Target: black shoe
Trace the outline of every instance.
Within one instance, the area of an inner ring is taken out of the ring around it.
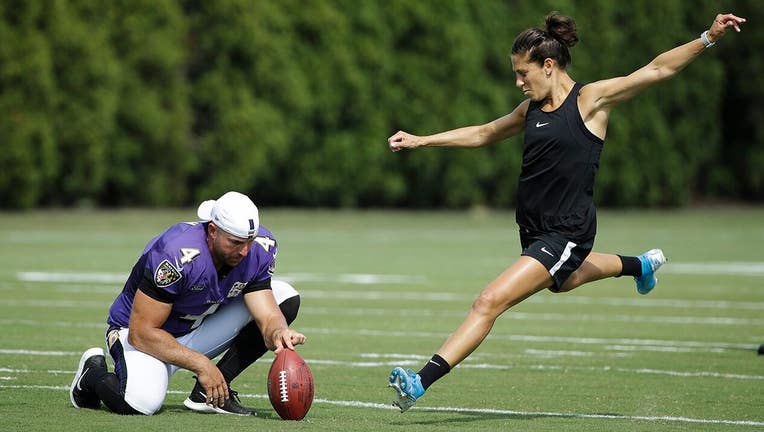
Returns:
[[[195,386],[188,398],[184,402],[184,406],[196,412],[230,414],[245,416],[256,415],[253,411],[242,406],[238,397],[238,393],[229,387],[229,397],[222,407],[206,404],[207,399],[202,386],[197,381]]]
[[[70,399],[74,408],[82,408],[99,409],[101,405],[101,401],[96,394],[89,390],[81,387],[82,380],[89,371],[96,368],[106,369],[107,367],[104,352],[101,348],[89,348],[81,357],[77,371],[70,387]]]

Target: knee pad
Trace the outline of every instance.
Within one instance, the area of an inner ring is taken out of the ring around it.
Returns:
[[[297,316],[300,304],[300,298],[299,294],[293,286],[286,282],[278,280],[272,280],[271,285],[274,297],[288,324],[290,324],[295,320]]]
[[[294,287],[290,284],[286,282],[279,280],[271,280],[271,286],[272,292],[277,304],[280,304],[287,299],[295,296],[299,296],[299,294]]]
[[[287,299],[282,302],[279,306],[285,318],[288,325],[292,323],[296,319],[298,312],[300,304],[300,296],[296,295]]]

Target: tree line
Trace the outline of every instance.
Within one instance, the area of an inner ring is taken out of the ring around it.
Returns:
[[[5,0],[0,5],[0,209],[64,206],[184,206],[232,189],[248,193],[260,204],[288,206],[454,208],[474,206],[512,207],[521,158],[522,138],[516,137],[478,150],[427,149],[391,154],[385,139],[399,129],[422,135],[490,121],[511,111],[524,97],[515,87],[508,54],[515,36],[527,27],[542,27],[544,15],[555,9],[576,19],[580,41],[572,50],[572,78],[585,82],[627,74],[652,60],[658,54],[698,36],[719,12],[713,4],[655,0],[629,2],[591,1],[423,0],[124,0],[105,2],[89,0]],[[699,200],[763,201],[764,190],[764,63],[761,59],[764,31],[755,27],[764,14],[753,0],[738,0],[731,11],[749,19],[749,25],[710,48],[671,81],[662,83],[613,111],[598,176],[596,198],[601,206],[680,206]]]

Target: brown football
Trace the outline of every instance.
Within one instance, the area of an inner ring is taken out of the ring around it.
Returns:
[[[312,404],[314,393],[314,381],[310,369],[303,358],[295,350],[283,349],[276,356],[271,366],[268,376],[268,396],[273,407],[280,417],[285,420],[301,420],[306,416]]]

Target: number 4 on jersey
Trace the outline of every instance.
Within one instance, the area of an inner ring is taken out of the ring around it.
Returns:
[[[276,243],[274,240],[268,237],[257,237],[253,240],[256,242],[267,252],[269,252],[271,247],[273,247]]]
[[[180,249],[182,256],[180,260],[181,264],[187,264],[194,260],[201,253],[199,249],[193,248],[182,248]]]

